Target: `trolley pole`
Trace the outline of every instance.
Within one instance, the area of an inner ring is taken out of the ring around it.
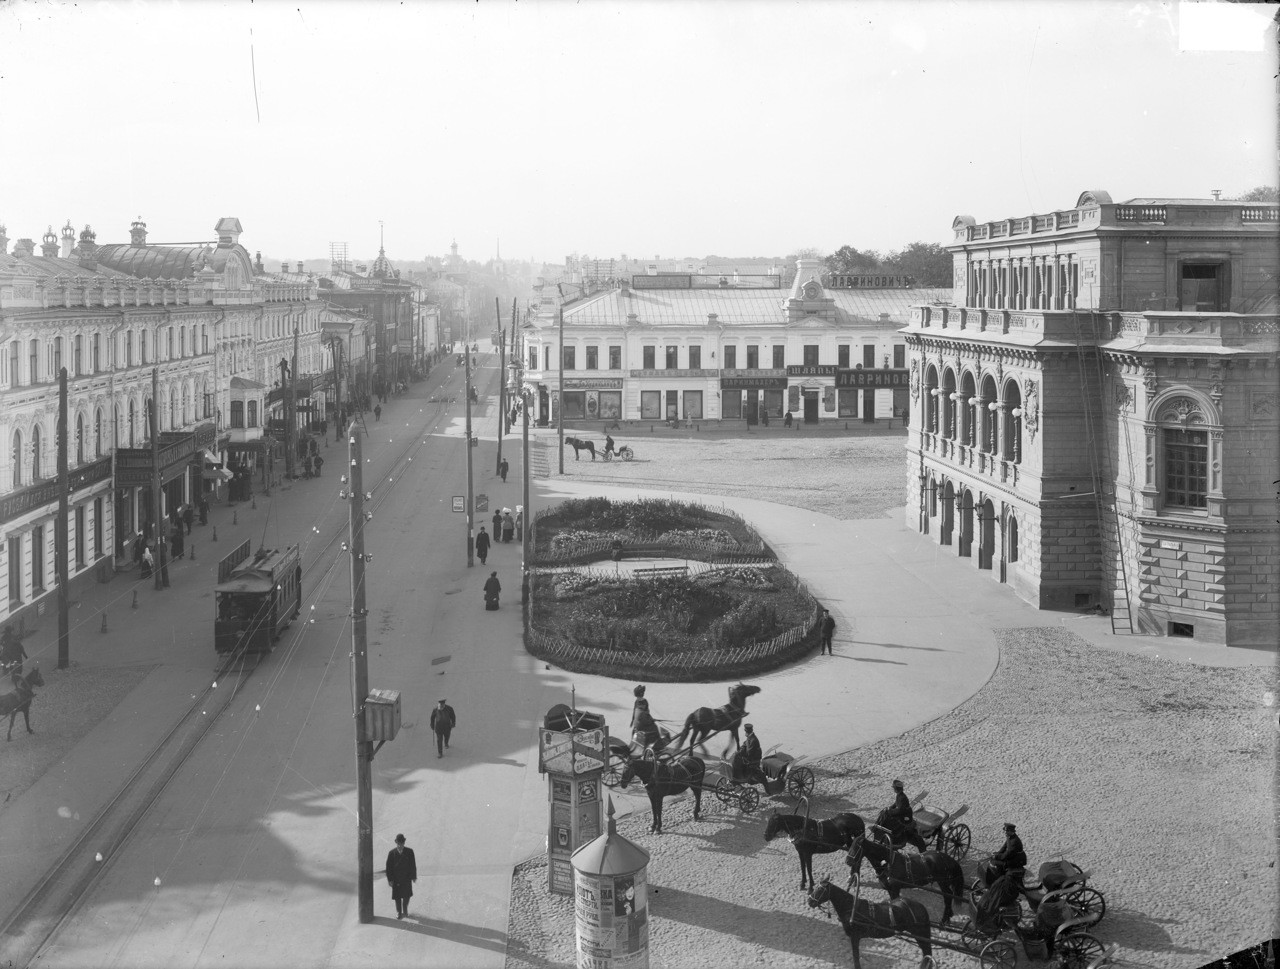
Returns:
[[[372,784],[371,775],[372,745],[367,736],[364,708],[368,694],[367,619],[365,574],[364,527],[361,436],[353,421],[349,429],[350,501],[349,532],[352,609],[352,661],[355,694],[353,698],[357,777],[357,821],[358,905],[359,921],[365,925],[374,919],[373,884]]]
[[[153,368],[152,379],[152,395],[149,414],[152,458],[152,491],[156,552],[154,569],[155,573],[155,589],[160,590],[169,586],[167,559],[167,544],[165,540],[162,512],[161,474],[159,462],[158,368]]]
[[[58,485],[59,501],[58,516],[55,529],[56,559],[58,590],[58,669],[66,669],[69,665],[69,546],[68,526],[69,504],[68,437],[68,372],[64,367],[59,370],[59,409],[57,443],[58,451]]]
[[[466,518],[467,534],[466,543],[467,567],[474,567],[474,497],[472,443],[471,397],[470,369],[471,369],[470,347],[469,343],[464,343],[465,388],[464,392],[465,402],[466,463],[467,475]]]

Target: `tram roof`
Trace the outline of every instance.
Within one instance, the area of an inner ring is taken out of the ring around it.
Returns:
[[[275,581],[270,572],[255,569],[234,574],[227,581],[215,586],[215,593],[264,594],[270,593],[274,589]]]

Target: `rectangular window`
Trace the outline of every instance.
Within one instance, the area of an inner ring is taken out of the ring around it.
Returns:
[[[571,346],[566,346],[563,348],[564,354],[563,367],[566,371],[576,369],[576,348]]]
[[[93,539],[93,553],[95,560],[103,555],[104,522],[103,518],[104,508],[104,502],[102,498],[96,498],[94,502]]]
[[[32,586],[33,592],[42,592],[45,588],[45,542],[43,526],[35,526],[32,531]]]
[[[18,342],[14,341],[9,348],[9,380],[10,386],[15,388],[19,386],[20,355]]]
[[[905,358],[905,345],[893,345],[893,368],[902,369],[906,367]]]
[[[684,419],[689,420],[701,420],[703,417],[703,392],[686,390],[684,393]]]
[[[590,370],[595,370],[599,369],[598,347],[589,345],[586,349],[586,360],[585,369]]]
[[[551,349],[550,345],[544,345],[543,350],[543,371],[550,371],[551,353]]]
[[[785,359],[785,346],[780,346],[776,345],[771,348],[772,352],[772,362],[771,366],[776,369],[780,369],[785,368],[786,364]]]
[[[736,353],[737,347],[733,345],[728,345],[723,348],[723,354],[724,358],[723,363],[724,369],[737,369]]]
[[[667,346],[665,349],[665,369],[672,370],[678,369],[678,347],[674,346]]]
[[[92,337],[91,362],[93,373],[101,372],[100,343],[100,334],[94,333]]]
[[[838,417],[858,417],[858,401],[861,393],[859,389],[845,388],[840,388],[838,395]]]
[[[841,369],[849,369],[850,365],[850,345],[839,345],[837,349],[838,355],[837,366]]]
[[[603,420],[620,420],[622,416],[621,391],[600,391],[599,396],[599,418]]]
[[[803,348],[803,363],[805,367],[819,366],[819,345],[805,345]]]
[[[875,346],[871,344],[863,345],[863,358],[862,362],[864,368],[875,368]]]
[[[258,416],[258,400],[248,400],[247,421],[247,426],[251,428],[255,428],[259,425]]]
[[[1210,263],[1184,263],[1180,265],[1179,309],[1188,312],[1226,312],[1229,308],[1229,289],[1226,265],[1220,262]]]
[[[244,402],[240,400],[232,400],[231,405],[230,426],[233,428],[244,428]]]
[[[171,326],[166,329],[166,343],[165,358],[166,360],[173,359],[174,351],[173,329]]]
[[[535,345],[528,348],[529,362],[529,370],[538,370],[538,349]]]
[[[1163,434],[1165,453],[1164,457],[1165,479],[1164,497],[1166,507],[1181,509],[1202,509],[1206,507],[1206,497],[1208,485],[1208,432],[1173,429],[1164,429]]]
[[[679,392],[675,390],[668,390],[666,393],[666,406],[665,419],[670,421],[679,420],[679,402],[678,400]]]
[[[749,369],[759,369],[759,346],[749,345],[746,349],[747,362],[745,366]]]
[[[140,349],[140,363],[145,366],[148,362],[148,345],[147,332],[143,330],[139,333]]]
[[[651,370],[656,368],[656,347],[652,346],[646,346],[642,348],[642,369]]]
[[[722,391],[722,411],[721,418],[726,419],[741,419],[743,415],[743,392],[735,389]]]
[[[22,539],[20,535],[16,535],[9,538],[7,544],[8,572],[8,594],[11,605],[21,602],[22,594],[22,580],[23,570],[21,566],[22,552]]]
[[[76,506],[74,513],[74,526],[75,562],[78,569],[83,568],[86,563],[85,557],[86,547],[86,506],[82,504]]]
[[[31,340],[29,350],[29,384],[35,384],[39,382],[39,344],[38,340]]]
[[[661,391],[641,391],[641,419],[656,420],[661,419]]]
[[[621,370],[621,352],[622,348],[619,346],[610,346],[608,349],[609,370]]]
[[[62,366],[62,347],[63,345],[61,337],[55,337],[54,341],[53,362],[53,376],[58,379]]]
[[[702,364],[701,359],[701,346],[689,346],[688,353],[689,358],[688,362],[690,370],[701,369]]]

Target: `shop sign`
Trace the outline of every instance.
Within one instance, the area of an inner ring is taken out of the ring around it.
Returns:
[[[59,484],[56,477],[0,497],[0,522],[7,522],[35,509],[58,500]],[[69,472],[69,491],[73,495],[79,490],[111,477],[111,456],[106,456],[90,464]]]
[[[835,386],[843,388],[881,389],[888,388],[906,388],[909,384],[909,370],[904,369],[881,369],[841,370],[836,373]]]
[[[564,390],[617,390],[623,388],[623,378],[573,378],[565,377],[564,382]]]
[[[698,378],[703,379],[717,377],[720,373],[719,369],[640,369],[629,371],[629,375],[634,378]]]
[[[811,366],[799,365],[790,365],[786,367],[786,372],[788,377],[797,377],[836,376],[838,368],[836,365],[815,365]]]
[[[736,375],[731,377],[721,376],[720,381],[721,388],[730,390],[737,389],[755,390],[760,389],[783,389],[787,387],[787,376],[740,376]]]

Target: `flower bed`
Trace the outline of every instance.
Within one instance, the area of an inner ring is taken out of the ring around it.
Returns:
[[[681,553],[695,552],[700,557],[741,554],[757,557],[767,554],[763,541],[745,521],[727,510],[712,510],[698,504],[662,499],[616,502],[603,498],[571,499],[536,515],[533,525],[532,561],[540,564],[588,562],[606,556],[615,540],[621,543],[625,554],[631,552],[649,554],[665,549]]]

